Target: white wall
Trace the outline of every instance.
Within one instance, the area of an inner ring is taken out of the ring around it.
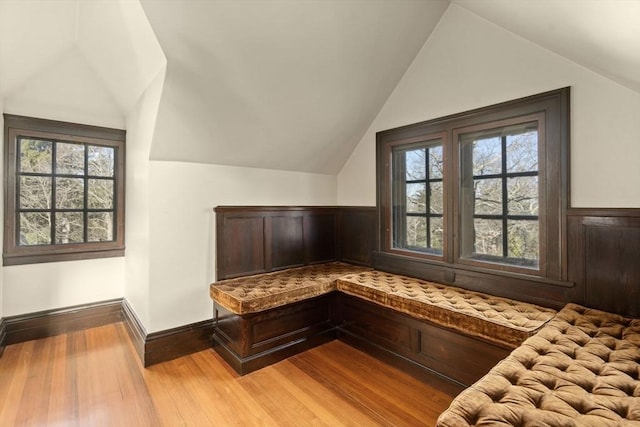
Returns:
[[[126,226],[125,241],[126,288],[124,296],[144,326],[148,328],[150,322],[149,305],[150,292],[149,285],[149,265],[150,231],[149,220],[151,212],[149,206],[149,152],[153,138],[159,104],[164,82],[166,65],[158,74],[151,84],[143,94],[131,113],[127,117],[127,145],[125,221]]]
[[[366,133],[338,176],[338,204],[343,205],[375,205],[375,132],[443,116],[571,85],[571,181],[572,205],[576,207],[640,207],[640,145],[637,141],[640,134],[640,94],[618,84],[513,34],[456,5],[452,4]]]
[[[150,299],[151,322],[147,325],[149,333],[212,318],[212,302],[209,297],[208,286],[214,280],[215,260],[214,236],[215,218],[213,207],[220,205],[336,205],[336,176],[328,175],[176,162],[152,161],[150,165]]]
[[[127,159],[127,214],[126,244],[131,244],[131,257],[0,267],[0,316],[8,316],[124,297],[127,279],[133,284],[125,293],[148,319],[148,154],[153,132],[166,61],[153,32],[139,3],[126,0],[92,2],[62,1],[52,2],[0,2],[0,77],[0,105],[2,112],[7,113],[94,125],[128,129],[127,151],[133,155]],[[29,32],[22,31],[29,24]]]
[[[124,258],[108,258],[104,259],[49,263],[2,267],[2,316],[10,316],[100,301],[122,297],[124,292]],[[73,49],[58,58],[48,69],[38,73],[10,93],[4,95],[3,113],[15,114],[103,126],[124,127],[124,119],[119,109],[78,52]]]
[[[10,316],[113,299],[122,297],[124,290],[124,258],[106,258],[102,259],[36,264],[17,266],[3,267],[3,316]]]

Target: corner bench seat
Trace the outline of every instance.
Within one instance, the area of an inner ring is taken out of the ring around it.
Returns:
[[[372,270],[348,275],[338,278],[337,290],[358,297],[409,315],[415,318],[427,320],[435,324],[477,337],[508,348],[513,349],[544,326],[556,314],[554,310],[526,303],[408,277]]]
[[[210,297],[216,302],[231,312],[240,315],[261,312],[329,293],[336,290],[336,281],[339,277],[349,274],[361,272],[370,268],[356,266],[339,262],[327,263],[307,266],[218,281],[210,285]]]
[[[640,426],[640,319],[633,319],[569,303],[545,327],[515,350],[482,378],[459,395],[439,418],[437,427],[453,427],[479,425],[602,426]]]
[[[525,339],[534,333],[553,317],[555,311],[533,305],[399,275],[382,272],[338,262],[334,262],[218,281],[210,285],[210,295],[214,302],[214,324],[213,347],[239,373],[244,374],[337,337],[368,351],[382,352],[380,357],[390,357],[401,364],[410,360],[408,368],[436,372],[463,385],[472,384]]]
[[[421,319],[513,349],[536,332],[556,314],[554,310],[526,303],[399,275],[382,272],[338,262],[296,268],[220,281],[210,285],[210,295],[213,300],[231,312],[240,315],[260,312],[329,293],[336,290]]]

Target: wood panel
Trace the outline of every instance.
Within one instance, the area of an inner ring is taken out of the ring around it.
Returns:
[[[243,375],[291,356],[305,350],[329,341],[336,337],[332,320],[333,293],[300,302],[262,312],[240,316],[230,312],[214,302],[214,322],[213,347],[237,372]]]
[[[634,317],[640,316],[640,236],[640,209],[571,209],[569,213],[568,222],[569,244],[569,276],[577,285],[571,300],[591,307]]]
[[[364,304],[362,300],[344,295],[338,295],[337,326],[344,331],[348,331],[397,353],[409,355],[415,351],[415,329],[407,322],[398,322],[392,312],[373,304]]]
[[[510,350],[436,326],[424,322],[418,329],[419,344],[414,358],[421,363],[433,369],[466,385],[471,385],[483,376],[500,361],[509,355]]]
[[[305,265],[305,246],[303,222],[305,218],[301,215],[295,215],[291,216],[272,216],[269,221],[270,227],[271,266],[271,268],[275,270]]]
[[[333,261],[338,258],[337,253],[337,239],[336,239],[338,223],[337,217],[335,211],[321,213],[311,213],[305,217],[304,235],[306,255],[309,264]]]
[[[340,260],[354,264],[372,266],[372,252],[377,245],[376,228],[376,211],[374,207],[322,207],[268,206],[258,207],[236,206],[220,206],[213,209],[216,213],[216,280],[220,280],[310,264]]]
[[[255,274],[267,271],[267,266],[265,262],[265,226],[263,217],[232,216],[228,217],[220,216],[218,225],[217,236],[219,244],[224,250],[218,250],[218,265],[224,269],[225,277],[233,277],[241,275]]]
[[[377,246],[377,235],[376,216],[377,212],[375,207],[342,207],[340,210],[340,229],[339,233],[340,259],[353,264],[361,265],[372,266],[372,253]]]
[[[337,261],[338,257],[337,248],[337,225],[338,207],[312,207],[278,206],[266,207],[220,206],[213,209],[216,213],[216,280],[219,280],[321,262]]]
[[[483,376],[496,364],[510,353],[509,349],[502,348],[488,342],[434,325],[345,294],[337,294],[336,322],[339,338],[378,357],[391,364],[415,375],[419,378],[435,373],[454,382],[465,386],[469,386]]]

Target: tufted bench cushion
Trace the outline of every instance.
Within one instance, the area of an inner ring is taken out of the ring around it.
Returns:
[[[454,427],[474,425],[541,426],[640,426],[640,319],[632,319],[568,303],[554,319],[534,336],[528,339],[480,380],[460,394],[439,418],[437,427]]]
[[[336,278],[351,273],[360,272],[367,269],[367,267],[360,267],[338,262],[328,263],[288,269],[274,272],[219,281],[210,285],[210,297],[219,304],[231,312],[239,315],[259,312],[325,294],[336,290]]]
[[[343,276],[338,281],[338,290],[373,302],[420,319],[425,319],[442,326],[487,340],[509,348],[515,348],[536,332],[555,315],[556,311],[530,304],[407,277],[378,271],[366,271]]]

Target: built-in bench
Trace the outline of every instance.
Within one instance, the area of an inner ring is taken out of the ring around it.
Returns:
[[[455,427],[485,425],[524,426],[530,425],[551,426],[640,426],[640,320],[569,303],[542,330],[527,340],[479,381],[461,393],[438,419],[438,427]]]
[[[453,287],[351,265],[335,262],[219,281],[210,286],[210,295],[214,302],[215,329],[213,346],[238,373],[244,374],[331,339],[339,338],[413,372],[436,372],[466,386],[474,382],[523,341],[538,331],[556,312],[550,309]]]

